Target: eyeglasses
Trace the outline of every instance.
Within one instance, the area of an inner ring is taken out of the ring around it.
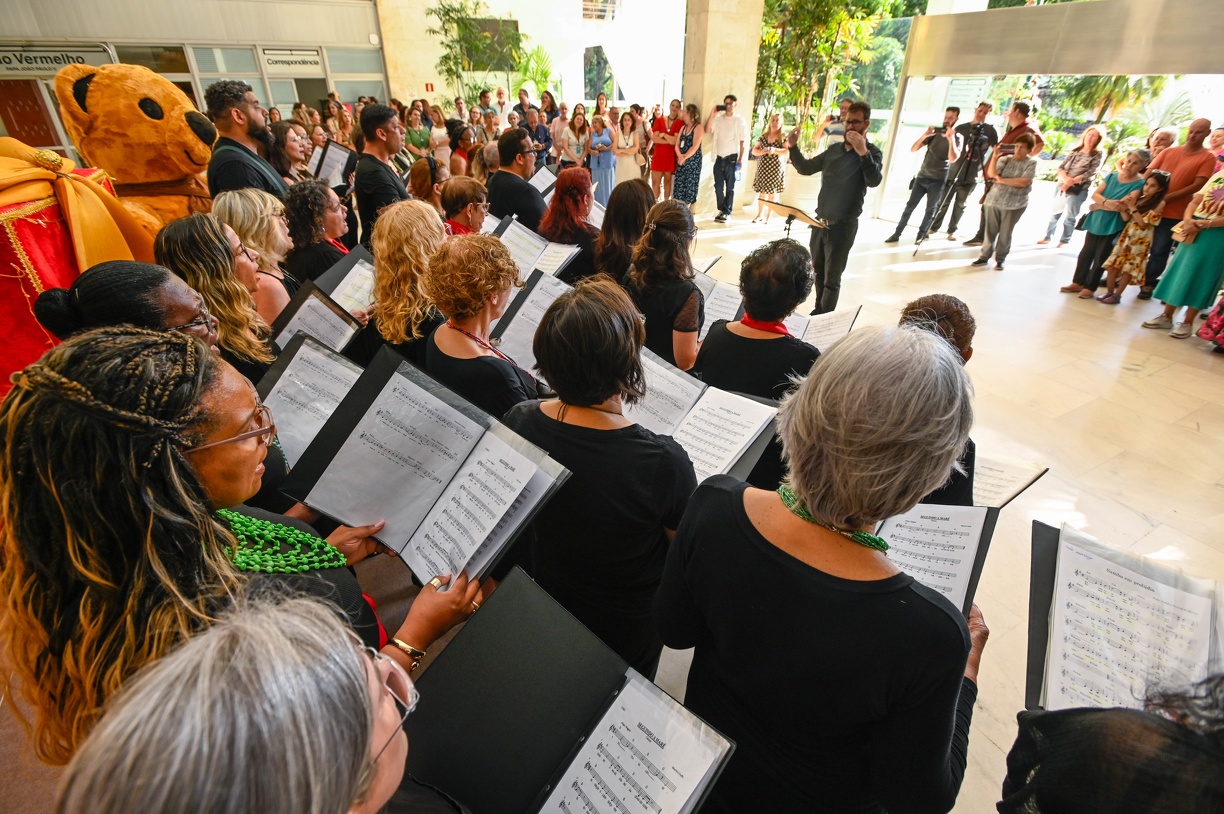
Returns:
[[[847,125],[860,125],[866,123],[866,119],[846,119],[844,123]]]
[[[478,207],[479,210],[487,214],[491,205],[487,202],[473,202],[471,205]]]
[[[539,150],[533,148],[531,149],[521,150],[519,154],[525,155],[528,154],[535,154],[539,152]]]
[[[206,307],[201,306],[201,314],[188,323],[170,328],[173,331],[190,331],[199,328],[205,328],[210,331],[213,325],[214,319]]]
[[[276,427],[270,409],[262,404],[257,404],[254,419],[258,428],[228,438],[193,447],[185,451],[189,454],[197,452],[222,445],[241,441],[251,438],[262,437],[265,445],[270,443],[271,437],[275,435]]]
[[[240,254],[245,255],[247,260],[253,263],[257,263],[257,259],[252,254],[248,248],[244,244],[240,242],[237,249],[234,253],[235,260]]]
[[[399,729],[402,730],[407,718],[416,708],[420,699],[419,692],[402,666],[394,660],[371,647],[360,645],[359,649],[369,657],[373,668],[379,676],[381,684],[394,701],[401,714]],[[377,761],[399,732],[394,732],[374,756],[373,762]],[[389,668],[385,673],[378,667],[385,663]]]

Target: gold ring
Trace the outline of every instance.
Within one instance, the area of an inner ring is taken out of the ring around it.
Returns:
[[[478,610],[479,609],[479,605],[474,599],[471,603],[473,611],[474,612]]]
[[[443,584],[440,578],[436,576],[427,583],[432,586],[439,591]]]

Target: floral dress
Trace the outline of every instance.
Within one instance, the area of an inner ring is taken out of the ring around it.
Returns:
[[[1106,269],[1116,269],[1119,274],[1130,274],[1131,284],[1138,285],[1143,284],[1155,226],[1161,219],[1161,207],[1131,218],[1121,233],[1113,250],[1104,264]]]
[[[680,166],[678,159],[673,184],[673,198],[692,205],[697,200],[702,162],[702,152],[699,145],[697,151]],[[686,128],[680,131],[678,147],[682,154],[692,148],[695,128]]]
[[[781,156],[776,154],[768,154],[757,157],[757,170],[753,185],[754,191],[760,194],[775,194],[783,191],[785,175],[781,160]],[[775,141],[769,141],[767,132],[761,136],[757,143],[758,148],[765,149],[786,147],[785,138],[781,134]]]

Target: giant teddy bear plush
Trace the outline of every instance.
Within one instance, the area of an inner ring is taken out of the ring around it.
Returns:
[[[197,110],[188,97],[170,81],[143,66],[116,64],[100,66],[68,65],[56,75],[55,90],[65,128],[85,162],[106,172],[114,181],[115,190],[125,206],[150,234],[155,235],[165,223],[194,212],[209,212],[212,202],[203,176],[217,132],[211,122]]]

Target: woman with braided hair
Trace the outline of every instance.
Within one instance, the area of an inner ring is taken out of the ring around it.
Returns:
[[[539,234],[546,239],[561,244],[578,246],[581,251],[557,274],[558,278],[570,285],[595,274],[595,242],[601,233],[587,221],[595,199],[592,189],[592,179],[588,170],[578,167],[560,171],[555,185],[553,198],[540,222]]]
[[[696,228],[689,208],[674,199],[654,204],[648,213],[643,234],[633,250],[632,263],[622,282],[645,319],[647,348],[668,362],[684,370],[694,367],[700,347],[697,336],[704,320],[704,297],[694,281],[695,276],[690,255],[690,246],[696,235]]]
[[[249,383],[201,342],[175,331],[157,332],[124,327],[99,329],[74,336],[14,377],[13,388],[0,406],[0,581],[0,649],[10,661],[0,673],[0,692],[21,691],[33,713],[33,745],[37,756],[50,763],[65,763],[95,723],[107,699],[136,671],[210,623],[247,583],[244,571],[332,601],[367,644],[383,645],[376,620],[347,566],[372,553],[375,545],[366,526],[337,548],[309,533],[308,525],[241,505],[258,490],[274,424]],[[386,651],[410,668],[439,634],[471,614],[480,599],[479,584],[458,575],[450,592],[425,587]]]
[[[270,327],[257,311],[253,296],[258,287],[258,256],[240,240],[234,230],[209,213],[189,215],[167,224],[156,236],[154,250],[157,262],[177,275],[202,296],[208,310],[218,320],[219,346],[222,357],[252,382],[258,382],[276,356],[269,338]]]

